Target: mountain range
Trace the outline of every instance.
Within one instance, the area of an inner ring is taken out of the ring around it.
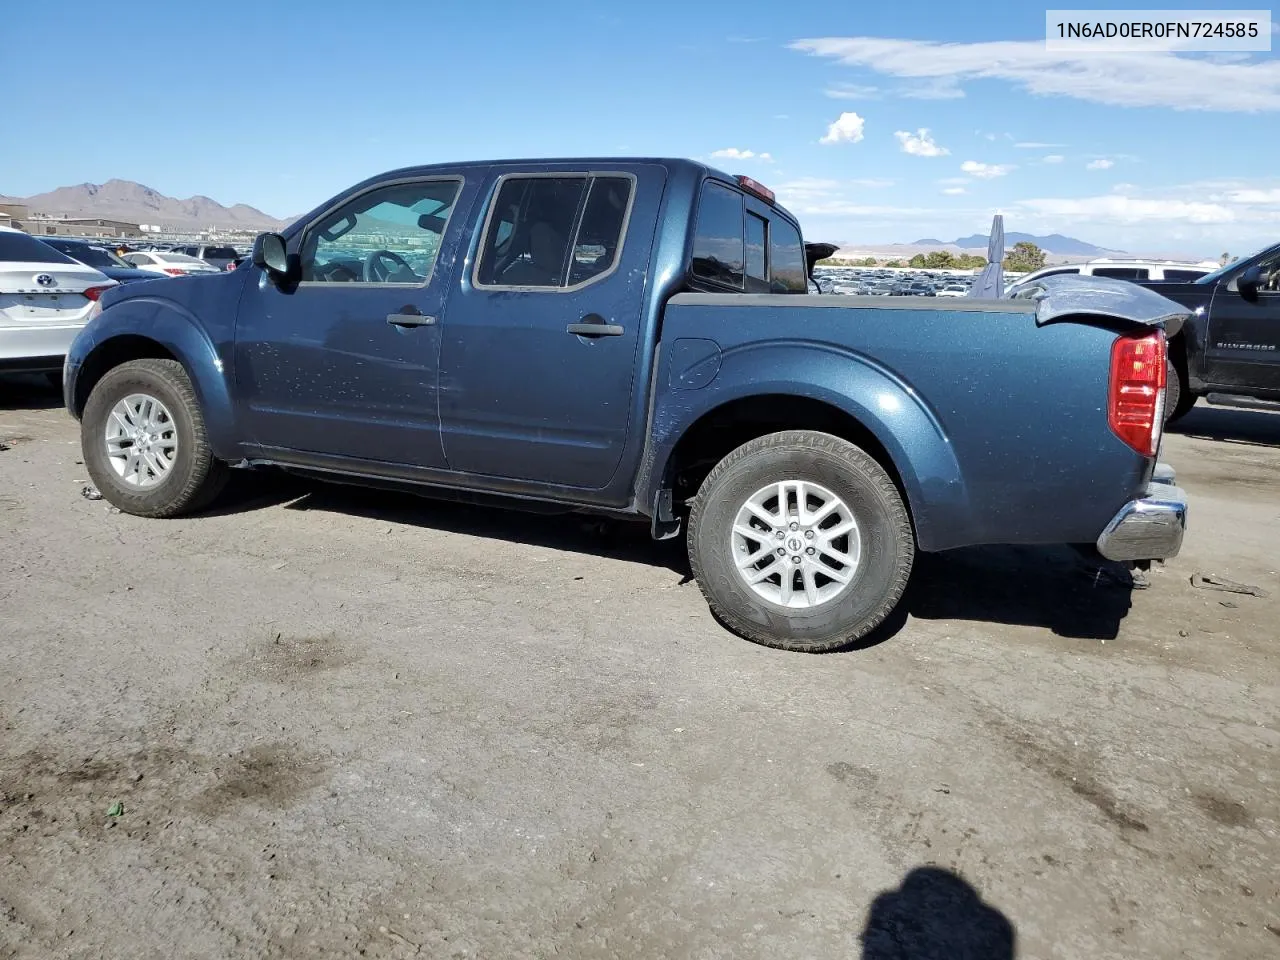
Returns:
[[[142,184],[113,178],[102,184],[82,183],[27,197],[5,197],[0,200],[26,205],[31,213],[85,217],[100,217],[140,224],[155,224],[168,228],[219,228],[257,231],[278,229],[287,223],[246,204],[225,206],[206,196],[195,196],[184,199],[170,197]]]
[[[1048,253],[1067,256],[1099,257],[1122,252],[1108,249],[1080,240],[1058,234],[1043,236],[1014,232],[1005,232],[1005,250],[1011,249],[1017,242],[1031,242]],[[948,242],[932,239],[923,239],[915,241],[911,246],[957,247],[961,249],[986,251],[989,239],[987,235],[975,234]]]

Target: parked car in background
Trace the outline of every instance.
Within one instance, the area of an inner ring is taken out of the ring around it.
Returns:
[[[195,257],[180,253],[152,251],[126,253],[123,259],[137,268],[156,274],[175,276],[216,273],[223,272],[218,268]]]
[[[1135,281],[1188,308],[1191,314],[1179,334],[1169,341],[1168,417],[1172,421],[1188,412],[1199,396],[1216,405],[1280,411],[1280,243],[1244,259],[1235,261],[1193,282]]]
[[[221,270],[225,270],[241,258],[235,249],[229,246],[221,245],[191,245],[178,245],[172,248],[172,252],[184,254],[201,260]]]
[[[1181,546],[1187,505],[1168,468],[1157,469],[1165,379],[1165,338],[1184,318],[1183,307],[1130,283],[1058,277],[1040,300],[896,300],[806,295],[807,264],[798,221],[759,183],[686,160],[589,158],[446,164],[398,170],[357,184],[279,233],[259,236],[248,268],[110,293],[67,357],[63,399],[80,426],[86,469],[108,502],[136,516],[168,517],[199,510],[219,493],[232,466],[272,465],[312,475],[468,498],[484,493],[645,521],[659,540],[686,534],[692,571],[713,611],[739,634],[760,643],[813,653],[840,648],[878,626],[899,602],[918,553],[982,544],[1091,544],[1110,561],[1137,562],[1173,557]]]
[[[61,237],[38,238],[43,243],[81,263],[94,268],[118,283],[124,283],[157,279],[155,272],[140,269],[122,258],[109,246],[100,241]]]
[[[97,270],[78,262],[26,233],[0,226],[0,372],[47,372],[59,379],[67,348],[89,318],[90,312],[99,296],[117,284]]]

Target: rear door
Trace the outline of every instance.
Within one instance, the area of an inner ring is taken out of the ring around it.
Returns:
[[[1248,300],[1238,292],[1237,276],[1224,283],[1220,282],[1215,290],[1210,309],[1208,344],[1206,352],[1206,380],[1215,385],[1280,394],[1280,253],[1275,253],[1261,262],[1262,282],[1256,300]]]
[[[647,272],[666,172],[660,165],[622,163],[602,169],[573,168],[494,174],[486,191],[490,199],[470,268],[453,286],[443,324],[440,363],[440,416],[444,450],[450,469],[483,476],[593,490],[606,487],[618,468],[628,436]]]

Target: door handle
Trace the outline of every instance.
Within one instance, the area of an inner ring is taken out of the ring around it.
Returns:
[[[580,322],[568,324],[566,328],[567,333],[579,336],[590,337],[621,336],[626,332],[621,325],[606,323],[603,318],[595,314],[589,314]]]
[[[436,323],[436,317],[414,313],[395,313],[387,315],[387,323],[399,327],[415,327],[432,325]]]

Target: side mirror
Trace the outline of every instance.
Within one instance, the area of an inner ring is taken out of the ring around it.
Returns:
[[[1237,279],[1237,291],[1243,298],[1249,301],[1257,301],[1262,278],[1261,265],[1255,264],[1244,271]]]
[[[266,270],[276,279],[281,279],[287,276],[288,270],[288,260],[285,240],[279,233],[261,233],[255,238],[252,253],[252,261],[254,265]]]

